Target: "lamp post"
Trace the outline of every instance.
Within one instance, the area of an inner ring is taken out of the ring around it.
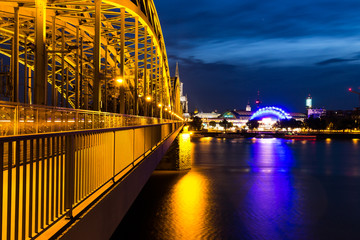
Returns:
[[[158,105],[157,105],[159,109],[159,118],[162,119],[162,107],[163,107],[162,103],[158,103]]]
[[[124,81],[123,77],[120,76],[116,78],[116,82],[117,84],[120,88],[120,104],[119,113],[121,114],[125,114],[125,93],[124,89],[125,79]]]
[[[114,98],[114,112],[117,112],[117,103],[119,96],[120,98],[120,107],[119,112],[123,114],[124,113],[125,105],[125,101],[124,103],[125,98],[124,93],[124,79],[120,77],[117,77],[114,79],[115,83],[115,91],[113,96]]]
[[[152,100],[152,97],[149,95],[145,97],[145,115],[148,116],[149,114],[148,110],[149,108],[148,107]]]

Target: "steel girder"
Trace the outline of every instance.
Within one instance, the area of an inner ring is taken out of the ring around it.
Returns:
[[[110,111],[109,103],[118,104],[126,104],[124,112],[133,114],[146,113],[146,107],[145,96],[151,96],[154,106],[161,102],[165,107],[170,105],[172,95],[169,70],[165,46],[160,24],[154,4],[152,0],[94,0],[53,1],[39,0],[0,0],[1,7],[0,14],[0,53],[11,58],[18,54],[18,61],[23,65],[20,76],[24,90],[24,102],[31,103],[34,92],[34,81],[42,81],[34,78],[37,74],[36,64],[36,54],[41,55],[39,39],[44,37],[45,56],[45,79],[51,86],[44,86],[42,90],[50,96],[43,96],[44,104],[57,106],[100,110],[100,106],[96,109],[96,101],[102,104],[102,110]],[[119,87],[115,81],[116,77],[122,77],[124,85]],[[35,31],[43,26],[45,30],[43,37]],[[19,94],[19,89],[15,89],[17,84],[13,85],[15,93]],[[40,4],[44,5],[43,10],[39,12]],[[45,20],[38,19],[42,13]],[[99,93],[94,92],[97,86]]]

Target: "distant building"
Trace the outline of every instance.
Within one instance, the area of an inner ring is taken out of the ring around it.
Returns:
[[[248,104],[246,106],[246,111],[250,112],[251,111],[251,107],[249,101]]]
[[[318,118],[322,117],[326,115],[326,109],[320,108],[313,108],[315,109],[310,108],[307,110],[308,116],[308,118],[312,117],[314,118]]]
[[[306,107],[307,109],[311,109],[312,107],[312,97],[310,95],[309,93],[309,95],[306,99]]]
[[[253,117],[256,112],[266,109],[270,109],[262,112],[265,114],[260,114],[260,122],[265,122],[266,120],[269,126],[265,129],[269,129],[279,118],[279,112],[281,109],[273,107],[266,107],[255,111],[249,111],[239,110],[227,111],[220,115],[219,115],[215,118],[210,118],[208,114],[204,115],[197,114],[198,117],[204,116],[203,121],[206,128],[212,120],[219,123],[225,119],[233,124],[234,127],[241,128],[246,127],[246,123]],[[304,121],[306,117],[306,114],[300,113],[289,113],[287,116],[292,118],[298,121]],[[271,111],[272,108],[278,111]],[[284,114],[288,114],[285,111]]]
[[[178,78],[178,79],[180,83],[180,102],[183,112],[183,114],[185,118],[189,118],[191,116],[189,115],[188,102],[187,95],[184,95],[183,87],[183,83],[180,81],[179,68],[178,63],[177,61],[176,66],[175,77]]]
[[[203,112],[195,114],[194,116],[204,119],[214,119],[219,117],[220,115],[220,114],[214,111],[210,113],[203,113]]]
[[[306,114],[302,113],[289,113],[290,116],[294,119],[298,121],[302,121],[303,122],[306,118],[307,117]]]
[[[189,118],[190,116],[188,106],[188,102],[187,95],[184,95],[183,87],[184,85],[180,80],[179,70],[178,63],[176,63],[176,67],[175,76],[170,79],[174,89],[176,83],[179,84],[180,94],[179,99],[180,97],[180,107],[183,113],[183,117],[185,118]]]

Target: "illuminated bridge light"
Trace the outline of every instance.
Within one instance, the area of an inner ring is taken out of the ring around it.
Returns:
[[[250,120],[256,119],[267,116],[272,115],[274,115],[280,119],[291,119],[291,116],[282,109],[281,108],[270,106],[272,107],[266,107],[262,108],[257,111],[251,116]]]

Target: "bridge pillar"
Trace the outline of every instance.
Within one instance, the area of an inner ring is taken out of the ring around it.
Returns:
[[[190,134],[188,133],[180,133],[175,139],[163,158],[162,159],[156,169],[159,170],[187,170],[191,169],[191,151]]]

